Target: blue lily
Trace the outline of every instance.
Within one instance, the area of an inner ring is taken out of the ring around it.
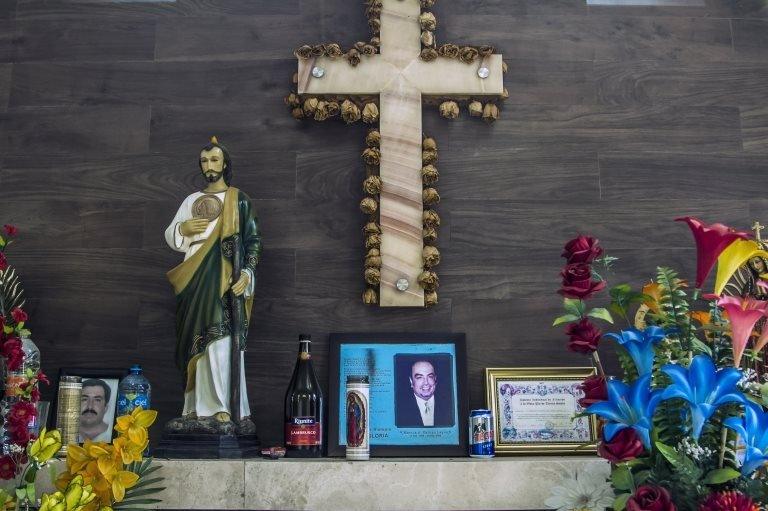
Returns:
[[[706,355],[699,355],[694,357],[688,369],[678,364],[667,364],[660,369],[671,378],[672,382],[663,392],[662,399],[680,398],[688,402],[691,413],[693,437],[698,440],[706,421],[713,415],[717,408],[726,403],[745,403],[745,397],[738,389],[736,385],[742,376],[742,372],[735,368],[729,367],[718,370],[710,357]]]
[[[745,408],[745,413],[743,417],[731,417],[724,420],[724,425],[738,433],[746,446],[744,458],[741,469],[742,474],[747,476],[762,466],[768,459],[768,415],[759,405],[746,401]]]
[[[655,354],[654,350],[654,346],[667,336],[663,328],[656,326],[651,326],[642,330],[634,329],[622,330],[620,334],[610,333],[605,335],[614,340],[625,348],[633,360],[636,368],[640,376],[651,373]]]
[[[653,414],[661,398],[661,390],[650,390],[651,374],[645,374],[633,382],[630,386],[617,379],[611,379],[607,381],[607,390],[608,400],[596,403],[588,407],[586,411],[600,416],[610,421],[604,427],[603,431],[605,440],[610,442],[619,431],[626,428],[634,428],[646,448],[650,449],[650,432]]]

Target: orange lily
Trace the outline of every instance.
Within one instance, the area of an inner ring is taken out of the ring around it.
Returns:
[[[656,314],[660,314],[660,308],[659,304],[661,299],[661,291],[662,287],[657,283],[651,282],[643,286],[642,293],[652,298],[648,300],[644,301],[644,305],[648,306],[649,309]]]
[[[702,325],[706,325],[711,323],[711,313],[708,311],[692,311],[690,314],[691,318],[697,321]]]

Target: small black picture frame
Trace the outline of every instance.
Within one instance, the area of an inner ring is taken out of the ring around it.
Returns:
[[[469,411],[466,358],[466,342],[464,333],[332,333],[329,338],[328,456],[344,456],[346,452],[345,438],[346,430],[339,404],[345,402],[346,376],[351,375],[368,375],[370,380],[370,441],[372,457],[455,457],[468,455],[468,442],[467,423]],[[430,403],[429,410],[418,408],[426,403]]]
[[[105,431],[91,440],[110,443],[114,436],[113,432],[116,420],[117,408],[117,397],[119,381],[129,374],[129,369],[113,368],[89,368],[67,367],[59,369],[57,381],[57,391],[54,396],[49,422],[49,427],[56,427],[58,398],[58,385],[63,376],[79,376],[84,384],[83,391],[84,399],[90,392],[98,403],[100,397],[104,402],[104,409],[98,408],[95,413],[104,413],[101,422],[107,425]],[[79,442],[82,443],[83,438],[80,434]],[[86,383],[91,383],[86,388]],[[81,422],[81,431],[83,426]]]

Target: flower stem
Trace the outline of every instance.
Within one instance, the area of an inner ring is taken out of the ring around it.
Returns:
[[[728,432],[725,426],[721,426],[721,443],[719,451],[718,468],[723,468],[725,451],[727,440],[727,434]]]
[[[598,370],[599,375],[604,378],[606,378],[606,375],[600,359],[599,355],[597,351],[592,352],[593,360]]]

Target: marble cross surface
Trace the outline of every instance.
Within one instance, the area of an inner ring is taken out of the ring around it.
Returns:
[[[422,61],[419,56],[421,49],[419,16],[421,11],[419,0],[383,0],[380,39],[380,54],[364,57],[358,67],[351,67],[345,59],[322,57],[298,61],[298,93],[320,95],[379,95],[381,145],[380,174],[383,183],[379,207],[382,235],[381,252],[382,262],[379,301],[381,307],[424,307],[424,292],[417,280],[423,268],[422,255],[422,133],[421,100],[423,95],[446,97],[451,95],[498,96],[503,93],[502,56],[495,54],[468,65],[456,59],[439,58],[431,62]],[[398,291],[396,281],[406,278],[410,285],[406,291]],[[477,71],[481,66],[491,71],[486,78],[480,78]],[[317,66],[325,70],[321,78],[313,76],[312,69]]]

